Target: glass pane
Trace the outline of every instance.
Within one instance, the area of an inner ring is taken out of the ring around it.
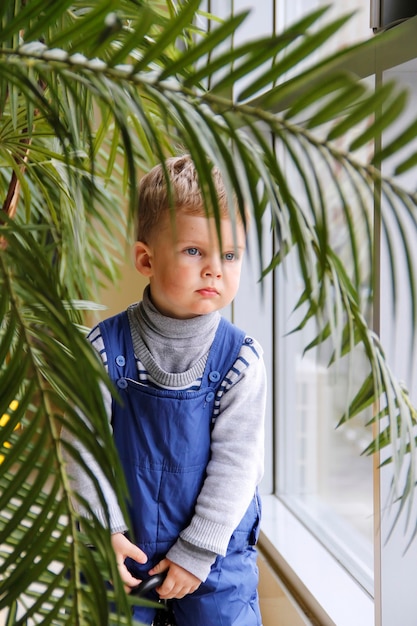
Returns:
[[[369,371],[365,360],[359,351],[329,367],[332,351],[330,343],[303,354],[305,348],[316,335],[315,323],[311,323],[303,331],[292,334],[299,321],[292,311],[302,290],[295,259],[290,259],[283,270],[279,270],[277,279],[278,315],[277,352],[280,356],[276,388],[277,400],[277,442],[278,458],[276,482],[277,494],[306,525],[337,557],[368,591],[372,594],[373,580],[373,458],[361,454],[371,440],[371,431],[366,425],[370,415],[360,415],[337,429],[338,421],[346,410],[349,402]]]
[[[369,592],[373,592],[373,458],[361,455],[373,436],[366,424],[370,416],[363,414],[339,428],[335,428],[368,372],[366,361],[359,350],[331,365],[333,346],[329,340],[323,345],[304,354],[305,347],[316,337],[318,330],[312,321],[301,332],[291,333],[303,317],[303,309],[294,310],[304,287],[295,255],[277,272],[276,347],[278,362],[275,388],[277,429],[276,493]],[[363,193],[363,211],[373,211],[372,190],[365,189],[359,179],[353,187],[344,177],[344,173],[312,150],[307,158],[295,143],[292,147],[301,161],[305,163],[308,157],[313,164],[321,187],[312,184],[314,198],[324,197],[330,210],[328,218],[333,246],[349,274],[353,275],[352,252],[342,199],[333,186],[333,178],[338,180],[348,205],[353,205]],[[364,11],[363,2],[358,0],[334,4],[326,20],[359,8],[358,15],[344,27],[343,33],[331,38],[320,54],[335,52],[342,45],[373,36],[369,24],[369,12]],[[359,243],[357,252],[359,259],[358,265],[362,274],[363,296],[366,300],[370,263],[368,235],[360,210],[351,216]],[[278,142],[277,156],[285,166],[285,172],[292,192],[298,192],[297,200],[307,215],[310,206],[307,197],[303,197],[303,181]],[[324,3],[308,1],[293,5],[305,11]],[[337,143],[339,149],[347,148],[353,137],[345,137]],[[372,148],[367,145],[363,150],[363,159],[369,158]],[[324,136],[328,129],[323,128]]]

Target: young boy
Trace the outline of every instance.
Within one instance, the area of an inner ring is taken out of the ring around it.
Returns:
[[[260,510],[257,488],[263,472],[263,442],[266,380],[261,348],[256,341],[225,320],[218,311],[234,299],[239,285],[246,235],[235,206],[236,222],[230,220],[228,197],[219,172],[215,168],[212,174],[221,213],[221,250],[214,217],[207,217],[194,165],[188,156],[167,159],[166,166],[173,189],[169,195],[162,166],[157,166],[142,179],[139,192],[139,217],[134,256],[136,269],[150,281],[141,302],[131,305],[128,310],[99,324],[89,335],[118,389],[122,404],[106,396],[115,441],[130,491],[133,537],[126,537],[127,526],[111,493],[107,494],[113,544],[121,576],[128,589],[154,573],[168,572],[157,592],[162,599],[170,599],[178,626],[262,626],[257,591],[256,542],[259,530]],[[151,625],[156,610],[137,605],[134,610],[135,620]],[[83,496],[91,502],[94,497],[94,488],[86,481]],[[170,210],[170,196],[174,199],[175,211]],[[78,480],[75,467],[71,472]]]

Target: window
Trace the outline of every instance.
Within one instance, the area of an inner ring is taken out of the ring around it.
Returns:
[[[258,286],[259,270],[255,245],[251,245],[242,276],[242,284],[232,312],[234,321],[258,339],[264,348],[270,383],[270,394],[267,412],[266,471],[262,486],[264,505],[262,545],[271,552],[290,583],[308,602],[323,624],[342,626],[390,626],[399,622],[404,626],[414,626],[417,612],[414,577],[417,554],[417,539],[406,553],[407,539],[403,524],[399,524],[389,542],[385,544],[395,510],[390,517],[383,510],[392,475],[389,468],[375,473],[372,458],[360,456],[371,436],[364,415],[336,430],[336,423],[345,409],[349,393],[364,376],[366,364],[360,352],[355,353],[352,369],[342,359],[338,368],[329,366],[330,346],[303,353],[316,331],[313,322],[301,332],[288,334],[297,324],[297,316],[303,312],[291,313],[302,289],[296,259],[288,258],[285,267],[263,281],[262,289]],[[245,31],[236,34],[235,42],[281,30],[311,10],[328,3],[323,0],[266,0],[261,3],[244,0],[235,0],[225,3],[211,0],[209,9],[237,12],[251,7],[252,15]],[[376,53],[377,63],[389,67],[411,59],[411,64],[389,71],[402,83],[411,87],[413,101],[417,99],[415,29],[417,22],[413,18],[409,29],[398,27],[398,37]],[[381,308],[381,337],[394,369],[407,380],[412,394],[416,388],[415,373],[405,357],[410,339],[399,326],[393,328],[390,305],[391,294],[383,293],[375,305]],[[359,0],[348,0],[332,4],[332,17],[358,10],[341,35],[329,41],[328,52],[355,40],[373,36],[370,27],[369,3]],[[355,60],[357,71],[375,72],[375,58],[362,57]],[[266,223],[263,248],[266,262],[273,250]],[[382,244],[380,274],[384,286],[387,253]],[[404,259],[399,263],[397,284],[401,298],[404,263]],[[338,223],[338,209],[334,205],[335,236],[344,234]],[[415,189],[415,171],[405,183]],[[369,202],[370,212],[374,209],[372,197]],[[349,251],[345,250],[345,260],[349,263]],[[373,545],[377,553],[374,566]],[[340,237],[340,251],[345,242]],[[392,358],[393,346],[398,348]]]
[[[345,622],[332,618],[339,624],[370,625],[373,621],[373,460],[360,454],[372,437],[365,426],[366,415],[339,429],[335,427],[348,402],[348,363],[342,361],[338,367],[328,368],[331,346],[324,346],[303,356],[304,349],[315,335],[314,324],[309,325],[301,332],[289,334],[297,325],[297,315],[291,315],[302,289],[295,258],[288,257],[284,267],[265,280],[261,290],[257,284],[259,273],[255,245],[246,261],[247,267],[234,310],[234,321],[255,335],[264,348],[270,383],[270,398],[266,439],[267,453],[266,475],[262,485],[264,496],[264,534],[271,548],[277,547],[280,559],[290,561],[296,572],[298,563],[313,570],[302,582],[317,599],[321,592],[314,587],[321,577],[317,573],[330,571],[331,563],[336,564],[335,574],[329,574],[323,593],[332,596],[329,579],[346,590],[345,603],[353,606],[342,607]],[[291,2],[270,2],[267,6],[234,0],[234,12],[252,6],[251,37],[271,32],[270,14],[275,16],[276,29],[280,30],[323,3],[313,0]],[[368,19],[363,10],[355,22],[346,28],[343,44],[357,37],[371,36]],[[357,381],[363,380],[366,363],[358,352],[350,369],[357,376],[352,381],[352,392]],[[353,1],[332,7],[333,16],[357,8],[363,9],[363,2]],[[265,235],[264,245],[265,261],[272,250],[272,244]],[[336,205],[334,215],[336,237],[340,234]],[[342,43],[340,39],[329,43],[329,52]],[[256,289],[259,298],[252,297]],[[339,578],[340,569],[345,578]]]
[[[359,353],[354,355],[351,364],[344,361],[328,368],[330,357],[329,346],[312,350],[303,355],[304,348],[315,338],[315,324],[295,334],[289,332],[297,326],[297,316],[291,313],[301,293],[296,264],[292,260],[278,271],[276,292],[277,311],[275,346],[278,365],[274,390],[277,397],[276,422],[276,441],[275,494],[343,564],[368,592],[373,593],[373,459],[360,454],[371,441],[371,433],[366,425],[369,415],[357,418],[336,430],[337,424],[348,403],[348,377],[356,378],[357,383],[364,379],[368,370],[365,362]],[[356,386],[353,379],[352,389]]]

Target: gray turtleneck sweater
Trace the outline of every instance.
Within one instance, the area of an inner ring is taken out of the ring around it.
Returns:
[[[264,422],[266,387],[266,376],[260,345],[254,340],[243,344],[238,359],[222,385],[216,398],[215,421],[211,437],[211,455],[206,478],[196,503],[195,513],[189,526],[182,531],[177,541],[166,556],[204,581],[207,577],[217,555],[225,555],[231,535],[246,511],[263,474]],[[147,287],[142,301],[129,307],[128,313],[138,371],[138,378],[141,382],[172,389],[198,389],[208,355],[220,318],[219,312],[183,320],[169,318],[159,313],[151,302]],[[108,506],[112,532],[124,532],[127,528],[114,495],[96,464],[87,458],[91,470],[100,481]],[[92,481],[68,458],[69,470],[78,489],[89,502],[96,502],[95,511],[100,519],[104,520]],[[89,338],[106,365],[107,357],[98,325],[90,334]],[[112,399],[106,389],[104,397],[110,420]]]

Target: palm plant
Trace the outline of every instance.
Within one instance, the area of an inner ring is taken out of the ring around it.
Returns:
[[[146,170],[178,148],[191,152],[208,202],[216,206],[210,175],[211,164],[219,165],[230,191],[235,191],[242,211],[245,204],[250,208],[259,240],[259,256],[263,263],[261,240],[268,215],[276,248],[264,271],[272,271],[292,249],[297,255],[305,288],[300,303],[307,307],[301,327],[314,317],[320,330],[312,346],[331,339],[334,360],[361,345],[370,363],[370,374],[342,421],[379,399],[373,420],[388,422],[367,452],[392,444],[392,459],[398,472],[405,471],[408,477],[401,498],[410,502],[415,479],[413,462],[415,412],[405,391],[390,370],[376,336],[367,323],[372,283],[372,227],[368,204],[377,189],[401,233],[402,214],[410,215],[415,228],[417,199],[380,174],[379,163],[412,141],[416,122],[383,149],[362,160],[360,152],[400,115],[406,96],[390,83],[375,91],[341,68],[352,54],[377,44],[368,41],[306,66],[306,62],[349,18],[324,21],[324,8],[307,15],[283,33],[234,46],[233,35],[247,16],[244,12],[221,22],[204,15],[211,28],[197,29],[199,1],[110,0],[76,1],[14,0],[0,6],[0,186],[2,193],[0,272],[0,413],[3,417],[0,432],[3,459],[0,468],[0,609],[7,607],[9,623],[129,623],[129,599],[121,589],[107,531],[92,515],[81,527],[71,504],[71,488],[62,455],[61,426],[77,432],[82,442],[100,464],[123,506],[125,490],[101,399],[100,384],[108,384],[83,336],[86,310],[92,310],[101,282],[117,277],[116,231],[126,231],[124,204],[134,215],[137,170]],[[332,238],[330,196],[336,197],[349,237],[353,266],[348,270]],[[272,134],[294,172],[294,183],[289,181],[268,137]],[[359,263],[360,238],[366,235],[368,263]],[[367,127],[341,149],[341,141],[362,124]],[[313,90],[303,88],[326,72],[327,80]],[[412,254],[405,244],[410,266],[410,291],[414,295]],[[415,165],[414,156],[398,164],[399,172]],[[109,593],[116,603],[112,618],[107,615]],[[92,427],[87,429],[80,414],[89,415]],[[106,592],[105,579],[114,581],[113,592]],[[68,450],[82,463],[75,449]]]

